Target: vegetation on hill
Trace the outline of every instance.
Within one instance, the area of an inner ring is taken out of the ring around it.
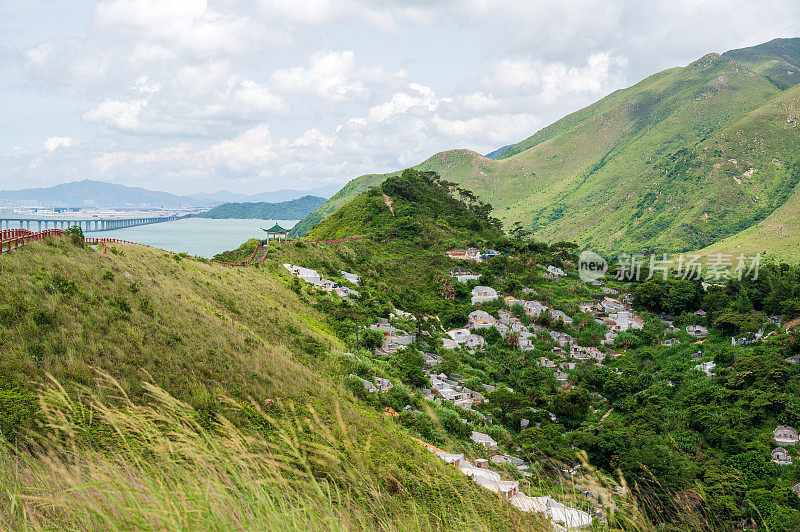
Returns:
[[[800,160],[797,138],[800,85],[790,86],[783,91],[770,80],[724,55],[710,54],[685,67],[666,70],[607,97],[552,124],[503,152],[495,161],[466,150],[442,151],[414,168],[433,172],[468,189],[496,208],[493,214],[507,224],[519,221],[538,239],[551,242],[568,239],[613,255],[622,252],[675,252],[706,247],[757,224],[779,210],[794,193],[798,180],[796,163]],[[295,228],[298,236],[364,191],[397,173],[359,176]]]
[[[394,236],[410,239],[432,241],[469,232],[472,238],[492,239],[503,236],[500,222],[490,216],[491,206],[480,201],[469,191],[442,179],[434,172],[422,172],[409,169],[397,175],[391,176],[379,185],[362,194],[312,229],[307,235],[309,239],[324,240],[366,235],[381,239]]]
[[[800,83],[800,38],[790,38],[788,39],[777,39],[755,46],[725,52],[723,55],[764,76],[774,83],[779,88],[784,90]]]
[[[255,203],[226,203],[194,216],[202,218],[225,219],[231,218],[238,219],[293,220],[302,219],[325,203],[325,198],[307,195],[297,199],[276,203],[259,202]]]
[[[602,288],[580,283],[571,267],[576,258],[570,245],[551,246],[506,236],[490,243],[507,253],[478,263],[460,263],[479,275],[481,280],[458,284],[447,273],[460,262],[446,258],[441,247],[412,246],[407,238],[383,242],[364,240],[333,245],[301,242],[278,245],[268,261],[287,262],[317,269],[324,276],[345,283],[338,272],[343,269],[362,275],[361,296],[354,305],[297,285],[326,317],[329,326],[363,362],[356,373],[365,378],[377,375],[403,382],[410,391],[423,384],[421,352],[412,348],[385,357],[369,352],[383,340],[362,328],[382,318],[425,339],[419,349],[443,356],[435,370],[456,375],[473,390],[490,383],[497,390],[486,395],[490,402],[474,409],[493,418],[491,425],[472,413],[443,403],[435,413],[444,422],[440,430],[428,423],[423,401],[390,393],[362,398],[378,410],[410,404],[423,414],[401,415],[401,424],[421,437],[455,452],[469,451],[468,432],[473,429],[490,434],[509,452],[536,463],[538,493],[551,491],[562,470],[575,470],[574,483],[584,486],[591,483],[592,471],[624,478],[643,512],[664,530],[687,529],[728,530],[743,526],[787,532],[800,526],[800,498],[789,488],[800,481],[799,465],[779,466],[771,461],[772,430],[779,424],[800,425],[800,406],[796,392],[800,383],[800,367],[785,359],[800,352],[800,333],[766,322],[767,315],[781,313],[785,323],[800,315],[800,267],[764,266],[757,280],[734,281],[704,289],[699,282],[676,279],[628,284],[606,277]],[[505,295],[538,301],[564,311],[574,322],[566,325],[546,314],[536,320],[511,309],[524,322],[571,334],[579,345],[598,347],[608,355],[600,362],[578,360],[575,369],[567,369],[569,385],[559,385],[552,370],[538,365],[543,357],[558,359],[550,336],[537,334],[531,351],[519,351],[513,334],[503,337],[493,328],[472,330],[487,341],[486,351],[446,350],[436,340],[443,330],[466,325],[468,313],[478,308],[496,316]],[[620,333],[612,345],[601,345],[606,327],[579,309],[579,303],[607,295],[603,288],[631,292],[644,328]],[[477,306],[470,303],[470,288],[482,283],[497,288],[502,300]],[[761,330],[770,337],[752,345],[731,346],[731,336]],[[558,265],[570,272],[566,279],[547,281],[539,265]],[[711,335],[701,343],[684,329],[692,323],[708,327]],[[679,332],[667,332],[655,313],[670,312]],[[703,362],[715,362],[715,375],[708,377],[694,367]],[[417,319],[390,319],[393,307],[412,313]],[[677,339],[677,345],[660,345],[666,339]],[[626,528],[615,518],[610,528]]]
[[[0,475],[0,528],[120,528],[445,529],[537,528],[537,520],[503,505],[408,438],[390,419],[358,403],[343,383],[353,364],[321,314],[293,291],[281,265],[233,269],[140,246],[110,246],[107,255],[60,238],[28,245],[2,257],[0,316]]]

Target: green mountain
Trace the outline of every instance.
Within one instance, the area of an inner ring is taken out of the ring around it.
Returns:
[[[407,170],[400,174],[390,176],[378,185],[362,193],[349,203],[315,226],[307,235],[309,239],[320,240],[338,239],[356,235],[367,235],[383,239],[390,236],[398,236],[410,239],[425,239],[439,241],[444,238],[493,239],[502,238],[499,221],[488,216],[491,207],[472,198],[470,192],[456,187],[452,183],[442,180],[436,173]],[[455,198],[454,194],[460,195],[466,202]]]
[[[307,195],[297,199],[276,203],[259,202],[255,203],[225,203],[195,216],[201,218],[224,219],[230,218],[241,219],[262,219],[295,220],[302,219],[325,203],[325,198]]]
[[[781,207],[792,196],[799,177],[795,163],[800,156],[796,127],[800,111],[800,90],[796,85],[782,90],[770,79],[724,55],[709,54],[685,67],[665,70],[567,116],[506,150],[495,161],[465,149],[439,153],[414,168],[433,171],[475,192],[480,199],[495,206],[494,214],[507,225],[520,221],[536,238],[547,241],[572,240],[604,252],[671,252],[703,248],[760,222]],[[295,235],[301,235],[361,192],[395,174],[360,176],[296,226]],[[765,54],[776,47],[769,42],[748,55]]]
[[[751,47],[728,51],[723,55],[771,80],[779,88],[784,90],[800,83],[800,39],[793,38],[791,39],[775,39],[767,43]]]

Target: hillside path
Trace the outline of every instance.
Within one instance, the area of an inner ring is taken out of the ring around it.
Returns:
[[[387,206],[392,214],[394,215],[393,207],[392,205],[392,201],[388,195],[384,194],[383,195],[384,201]]]

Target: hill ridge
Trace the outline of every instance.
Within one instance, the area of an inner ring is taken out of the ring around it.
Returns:
[[[673,252],[702,248],[756,223],[781,206],[772,200],[788,198],[780,188],[794,179],[786,171],[799,156],[796,130],[792,127],[796,93],[790,88],[782,92],[772,81],[725,54],[709,53],[686,65],[661,71],[564,117],[514,145],[494,160],[467,150],[448,150],[433,155],[413,168],[434,171],[476,193],[483,200],[495,205],[495,214],[508,225],[520,221],[536,238],[551,242],[574,238],[582,245],[609,253],[662,251]],[[397,172],[367,175],[355,179],[299,225],[293,234],[300,235],[355,196]],[[736,123],[746,128],[746,136],[737,132]],[[768,162],[777,157],[780,167]]]

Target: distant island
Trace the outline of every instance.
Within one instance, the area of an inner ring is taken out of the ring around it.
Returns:
[[[297,199],[275,203],[262,202],[224,203],[209,210],[195,215],[195,217],[218,219],[261,219],[284,220],[295,220],[302,219],[325,203],[326,199],[318,196],[307,195]]]

